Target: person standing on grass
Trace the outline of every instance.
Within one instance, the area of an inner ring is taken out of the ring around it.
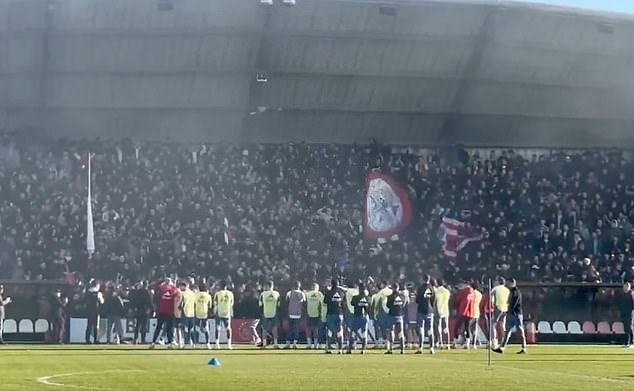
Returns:
[[[478,330],[479,326],[478,324],[481,314],[481,304],[483,295],[479,290],[479,286],[476,282],[472,282],[471,286],[473,290],[474,298],[472,303],[472,307],[471,314],[472,316],[470,324],[472,338],[471,345],[473,349],[477,349],[478,339]]]
[[[306,307],[307,317],[308,317],[306,330],[307,344],[307,349],[311,349],[311,341],[312,343],[312,349],[318,349],[320,337],[320,330],[322,326],[321,317],[324,296],[319,290],[319,283],[313,283],[311,290],[306,293]]]
[[[473,337],[472,332],[472,325],[475,295],[472,287],[466,282],[456,295],[456,300],[457,314],[459,318],[459,321],[456,326],[455,339],[454,345],[457,347],[460,341],[458,336],[463,335],[465,342],[464,348],[469,349]]]
[[[90,283],[90,287],[87,292],[85,298],[85,305],[87,316],[87,323],[85,333],[85,344],[91,344],[90,339],[92,334],[94,344],[99,344],[99,329],[100,315],[104,302],[104,298],[100,290],[100,284],[94,280]]]
[[[301,283],[297,281],[293,284],[293,288],[287,292],[286,299],[288,319],[287,344],[284,349],[291,349],[289,348],[297,349],[297,345],[300,333],[300,324],[303,313],[303,308],[306,301],[306,295],[301,289]]]
[[[153,309],[152,296],[148,288],[148,281],[141,281],[136,289],[132,291],[130,298],[131,307],[133,308],[135,320],[134,335],[133,343],[136,344],[140,335],[140,343],[146,344],[147,328],[148,320]]]
[[[230,351],[232,348],[232,331],[231,322],[234,312],[234,295],[228,288],[228,283],[225,281],[220,281],[220,289],[214,296],[214,306],[216,318],[215,321],[215,338],[216,336],[215,345],[216,349],[220,349],[220,333],[221,327],[225,329],[227,340],[227,347]]]
[[[179,303],[180,293],[171,278],[167,278],[163,284],[159,286],[156,293],[157,297],[157,323],[150,349],[154,349],[160,334],[163,330],[168,342],[168,348],[173,348],[174,338],[174,327],[175,313]]]
[[[423,354],[424,340],[427,334],[429,337],[429,343],[430,353],[434,354],[434,309],[435,297],[434,288],[431,277],[428,274],[425,278],[416,293],[415,300],[418,323],[418,349],[416,354]]]
[[[200,335],[204,333],[207,349],[211,348],[208,324],[209,315],[210,315],[212,307],[212,298],[205,283],[199,283],[199,290],[196,294],[195,313],[197,334],[196,343],[200,345],[201,343]]]
[[[439,348],[443,350],[444,344],[444,338],[446,334],[447,348],[449,350],[451,343],[451,338],[449,322],[449,316],[450,314],[449,305],[451,293],[446,287],[444,280],[439,280],[436,288],[434,288],[434,299],[435,317],[437,320],[438,344]]]
[[[524,326],[523,321],[522,295],[517,285],[517,281],[513,278],[509,280],[508,285],[510,291],[509,304],[509,310],[507,318],[509,329],[503,344],[499,347],[492,350],[494,352],[499,353],[503,353],[512,335],[515,331],[519,331],[522,339],[522,348],[517,354],[527,354],[526,346],[527,346]]]
[[[509,304],[510,291],[506,286],[506,280],[502,277],[497,278],[497,285],[492,289],[490,300],[493,302],[494,308],[492,330],[492,343],[493,347],[499,347],[499,340],[504,340],[506,331],[506,321]]]
[[[0,284],[0,344],[6,344],[6,343],[3,338],[3,325],[5,318],[5,308],[12,302],[10,297],[5,297],[4,294],[4,285]]]
[[[192,348],[194,345],[194,340],[193,336],[194,330],[194,323],[196,299],[196,296],[194,292],[190,287],[189,282],[184,282],[181,290],[182,294],[182,304],[183,312],[182,316],[183,322],[183,332],[184,336],[181,347],[183,349],[187,343]]]
[[[494,320],[493,315],[494,317],[494,312],[493,303],[491,299],[492,296],[489,294],[484,294],[482,300],[481,308],[481,312],[484,316],[485,325],[486,329],[485,335],[491,328],[491,341],[489,341],[489,347],[497,347],[497,344],[494,344],[492,336],[493,334],[492,327]]]
[[[392,292],[384,301],[383,306],[384,311],[389,315],[389,325],[387,347],[385,354],[392,354],[396,336],[400,343],[400,354],[404,354],[405,347],[404,328],[404,318],[403,320],[404,308],[406,307],[409,297],[402,294],[397,283],[393,283]]]
[[[418,316],[418,305],[416,297],[417,293],[416,287],[412,284],[408,286],[409,300],[406,309],[405,319],[407,332],[406,336],[408,345],[408,349],[413,349],[415,345],[418,345],[418,333],[419,329],[418,325],[419,321]]]
[[[111,329],[114,323],[112,320],[114,316],[113,314],[114,310],[114,288],[111,283],[106,283],[104,294],[104,303],[101,309],[101,313],[102,317],[106,320],[106,328],[105,333],[106,339],[106,343],[109,344],[111,343]]]
[[[343,320],[345,293],[345,288],[339,287],[339,283],[337,279],[332,279],[330,288],[326,289],[324,296],[324,303],[326,307],[326,354],[331,354],[331,339],[335,337],[337,344],[337,350],[338,354],[343,354],[343,341],[344,337],[343,332]]]
[[[262,314],[262,348],[266,348],[267,344],[267,334],[271,335],[273,339],[274,348],[279,350],[278,339],[278,314],[280,302],[280,296],[279,292],[275,290],[273,280],[267,283],[264,291],[260,295],[259,300],[259,304]]]
[[[374,294],[371,299],[374,319],[374,323],[379,326],[375,328],[375,337],[379,339],[377,344],[379,348],[386,344],[390,334],[390,320],[388,314],[384,308],[384,303],[393,292],[386,281],[382,281],[379,285],[379,289],[375,296]]]
[[[183,291],[185,286],[183,282],[177,282],[176,296],[174,302],[174,314],[175,318],[174,323],[174,340],[177,347],[182,348],[184,347],[184,330],[183,307]]]
[[[61,289],[56,289],[51,298],[51,302],[49,323],[51,327],[51,342],[55,344],[63,344],[65,340],[65,325],[66,321],[65,317],[66,307],[68,303],[68,298],[62,296]]]
[[[261,314],[259,303],[257,290],[253,287],[247,287],[244,295],[240,301],[240,304],[242,308],[241,312],[246,319],[248,319],[247,329],[249,330],[250,334],[251,343],[256,346],[260,345],[262,342],[257,330],[260,322]]]
[[[626,341],[624,347],[629,348],[634,348],[634,292],[632,289],[631,283],[625,282],[623,286],[623,292],[618,301],[621,320],[623,323],[626,336]]]
[[[351,302],[353,297],[359,294],[359,283],[355,281],[349,286],[345,292],[344,318],[344,323],[346,330],[345,330],[349,335],[352,331],[351,328],[351,324],[354,317],[354,308]]]
[[[355,337],[357,336],[361,339],[362,345],[361,354],[366,354],[368,338],[368,325],[369,321],[368,314],[370,303],[369,292],[362,283],[357,286],[358,290],[358,294],[353,297],[351,301],[351,304],[353,308],[353,318],[351,319],[347,354],[352,354],[352,350],[355,343]]]
[[[378,287],[375,287],[376,291],[371,295],[370,300],[370,317],[373,321],[374,329],[375,345],[374,347],[375,349],[383,347],[384,343],[385,328],[383,318],[384,318],[384,314],[381,303],[382,297],[381,293],[385,283],[380,283]]]
[[[106,306],[108,311],[107,322],[107,342],[108,344],[112,343],[117,344],[121,343],[124,335],[122,324],[122,318],[125,317],[126,312],[125,303],[119,288],[113,288],[113,290],[106,302]]]

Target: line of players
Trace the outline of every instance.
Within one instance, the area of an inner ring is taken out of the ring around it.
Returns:
[[[449,321],[451,292],[441,280],[439,284],[427,275],[418,288],[382,282],[370,292],[371,284],[358,283],[343,287],[335,278],[329,282],[322,293],[318,284],[314,283],[310,290],[303,291],[298,281],[282,300],[272,281],[268,282],[258,298],[262,318],[251,325],[253,340],[265,349],[270,338],[275,348],[280,348],[278,337],[280,306],[286,304],[288,327],[286,348],[296,348],[300,335],[300,322],[305,317],[307,322],[306,333],[307,348],[319,349],[323,346],[327,353],[332,353],[332,346],[336,344],[336,352],[342,354],[344,350],[344,334],[348,337],[346,353],[350,354],[359,340],[362,354],[367,351],[369,319],[373,320],[377,346],[385,346],[387,354],[392,354],[397,341],[402,355],[405,351],[407,338],[410,347],[416,344],[418,354],[423,353],[426,336],[430,354],[437,348],[450,347],[451,335]],[[232,347],[231,321],[233,314],[234,296],[225,282],[220,283],[220,289],[212,296],[205,285],[181,282],[177,286],[169,279],[156,288],[157,315],[158,321],[151,347],[153,348],[162,332],[169,346],[195,345],[203,334],[210,349],[209,316],[215,318],[215,347],[220,348],[219,337],[222,328],[226,331],[228,349]],[[502,353],[512,333],[504,336],[507,324],[522,334],[522,352],[527,352],[522,318],[521,295],[514,279],[507,284],[503,278],[499,278],[496,287],[485,298],[476,284],[464,284],[457,290],[453,301],[458,319],[454,344],[463,339],[465,348],[475,348],[477,344],[477,325],[482,313],[488,321],[491,316],[494,351]],[[259,337],[257,329],[259,323],[263,339]],[[498,346],[498,336],[505,341]]]
[[[154,349],[160,337],[167,341],[168,348],[178,347],[183,348],[188,345],[193,347],[195,343],[201,344],[201,336],[205,336],[207,348],[211,348],[210,330],[208,326],[210,317],[215,318],[215,347],[220,349],[220,332],[223,327],[226,331],[229,349],[233,348],[231,344],[232,339],[231,318],[233,317],[234,297],[233,293],[229,290],[227,282],[220,282],[218,291],[212,297],[205,283],[196,284],[192,281],[182,281],[176,284],[171,279],[167,279],[155,289],[155,296],[157,323],[150,348]]]

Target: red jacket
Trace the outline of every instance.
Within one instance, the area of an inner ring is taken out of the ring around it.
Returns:
[[[482,307],[481,311],[486,315],[490,315],[494,312],[492,303],[491,298],[489,294],[484,294],[483,296],[482,303]]]
[[[458,292],[457,305],[457,311],[458,315],[462,317],[473,318],[475,315],[474,309],[474,305],[475,297],[473,288],[469,287],[465,287]]]
[[[158,315],[169,316],[175,316],[176,301],[180,293],[177,287],[171,285],[163,284],[158,288],[157,292],[158,312],[157,310]]]

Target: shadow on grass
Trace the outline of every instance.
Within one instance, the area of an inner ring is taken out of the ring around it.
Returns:
[[[504,361],[504,364],[517,363],[539,364],[548,362],[559,363],[575,362],[584,363],[607,363],[626,362],[630,362],[634,363],[634,357],[625,359],[617,360],[611,358],[606,360],[607,359],[592,359],[588,360],[580,359],[561,359],[549,358],[530,360],[522,360]]]
[[[126,356],[159,355],[202,355],[206,356],[218,353],[234,356],[256,356],[269,355],[292,356],[306,356],[325,355],[324,351],[304,350],[258,350],[254,349],[246,350],[238,350],[216,349],[211,350],[199,349],[171,349],[159,348],[153,349],[145,348],[131,348],[106,348],[102,349],[96,348],[89,349],[83,348],[38,348],[34,349],[24,348],[1,348],[0,352],[5,353],[35,353],[42,356],[49,355],[58,355],[61,353],[65,356],[100,356],[106,354],[116,355],[120,353]]]

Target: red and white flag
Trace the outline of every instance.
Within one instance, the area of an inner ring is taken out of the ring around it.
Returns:
[[[398,183],[390,176],[375,172],[368,174],[367,184],[364,223],[364,232],[366,239],[394,239],[411,223],[412,217],[412,211],[411,202],[408,194],[405,188]]]
[[[481,232],[466,232],[464,222],[459,220],[446,217],[443,217],[440,227],[440,234],[443,245],[443,251],[446,256],[453,258],[457,256],[458,252],[464,248],[468,243],[481,240],[483,236]]]

